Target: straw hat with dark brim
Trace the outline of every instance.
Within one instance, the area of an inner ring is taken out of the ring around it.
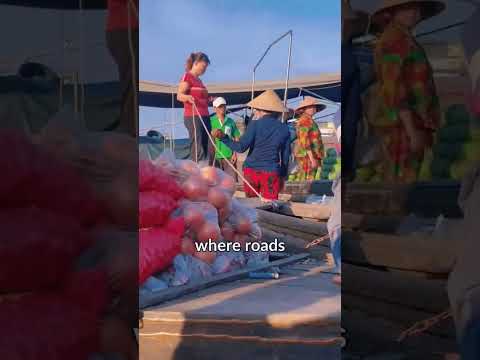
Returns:
[[[379,8],[372,14],[371,22],[374,27],[379,30],[389,23],[392,17],[392,13],[402,7],[410,5],[416,5],[420,6],[421,10],[421,22],[429,18],[436,16],[444,10],[446,6],[444,2],[438,0],[434,1],[428,0],[384,0]]]
[[[319,112],[325,109],[326,105],[322,103],[317,99],[313,97],[307,95],[304,99],[295,110],[297,113],[306,108],[312,106],[316,106],[317,110],[317,112]]]
[[[254,109],[267,111],[281,113],[288,113],[289,109],[284,106],[283,103],[277,94],[272,90],[267,90],[252,100],[246,105]]]
[[[350,1],[346,0],[342,0],[342,20],[347,21],[353,21],[361,19],[367,17],[367,22],[369,14],[367,12],[358,10],[354,10],[351,6]]]

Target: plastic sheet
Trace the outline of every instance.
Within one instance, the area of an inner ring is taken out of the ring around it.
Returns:
[[[242,252],[229,251],[231,252],[224,252],[219,254],[212,265],[212,269],[214,274],[224,273],[236,270],[241,268],[245,266],[246,260]]]
[[[212,276],[212,270],[211,266],[192,256],[183,254],[175,257],[172,266],[169,271],[163,274],[159,279],[166,281],[171,286],[178,286],[193,282],[197,282],[208,278]]]

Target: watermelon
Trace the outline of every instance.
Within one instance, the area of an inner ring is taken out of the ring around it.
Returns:
[[[335,157],[337,157],[337,153],[336,149],[332,148],[328,148],[330,149],[327,149],[326,153],[327,157],[337,158]]]
[[[464,104],[454,104],[456,105],[452,105],[447,109],[446,116],[446,123],[448,126],[453,125],[465,124],[469,124],[471,119],[468,110]]]
[[[334,165],[338,163],[338,159],[335,157],[327,157],[323,159],[323,164],[326,165]]]

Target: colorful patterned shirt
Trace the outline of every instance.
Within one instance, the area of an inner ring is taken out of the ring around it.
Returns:
[[[321,134],[318,126],[311,116],[304,113],[297,121],[297,147],[295,157],[308,157],[307,152],[312,151],[314,157],[319,160],[323,158],[323,143],[321,138]]]
[[[438,127],[440,118],[439,100],[437,96],[433,79],[433,70],[422,47],[417,43],[409,31],[393,23],[388,25],[378,42],[375,49],[375,64],[379,90],[378,98],[379,102],[378,114],[371,120],[374,126],[383,127],[396,127],[401,126],[399,117],[399,113],[403,110],[411,111],[415,124],[419,129],[434,130]]]

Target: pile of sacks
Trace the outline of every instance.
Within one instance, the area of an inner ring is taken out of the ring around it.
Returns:
[[[178,202],[183,196],[183,192],[171,175],[147,161],[141,161],[139,168],[139,281],[142,285],[149,276],[168,267],[181,249],[182,236],[184,232],[184,223],[182,217],[172,217],[172,212],[178,207]]]
[[[426,154],[422,169],[420,176],[420,180],[427,181],[439,179],[452,179],[460,181],[464,177],[466,173],[480,158],[480,124],[475,124],[468,111],[464,105],[453,105],[446,111],[445,123],[437,132],[436,140],[431,153]]]
[[[92,245],[91,231],[98,226],[102,226],[108,222],[109,215],[105,204],[96,196],[94,191],[74,169],[39,145],[34,144],[24,134],[1,131],[0,136],[0,167],[3,173],[0,188],[0,225],[2,233],[0,244],[0,320],[4,334],[0,336],[2,359],[86,359],[92,354],[100,351],[100,324],[110,299],[106,273],[100,267],[80,270],[76,267],[76,261],[83,252]]]
[[[213,167],[205,167],[201,168],[195,163],[189,160],[175,160],[171,154],[163,154],[154,161],[141,160],[141,178],[143,169],[154,169],[174,180],[165,194],[177,194],[177,185],[179,190],[178,195],[163,202],[169,205],[167,210],[161,212],[157,210],[157,216],[165,216],[169,212],[167,224],[182,219],[184,227],[181,239],[169,252],[168,261],[173,265],[156,277],[151,277],[143,283],[145,289],[157,290],[171,286],[177,286],[242,267],[253,262],[268,261],[266,253],[247,251],[246,246],[247,242],[259,241],[263,235],[256,219],[256,211],[243,205],[233,197],[236,185],[233,178],[221,170]],[[197,245],[210,242],[235,242],[239,244],[240,251],[226,251],[218,252],[202,249]],[[157,267],[150,275],[157,273],[165,268],[168,263],[164,262],[162,268]],[[144,210],[141,192],[140,197],[140,215]],[[142,233],[139,239],[142,245]],[[163,240],[165,247],[169,245]]]

